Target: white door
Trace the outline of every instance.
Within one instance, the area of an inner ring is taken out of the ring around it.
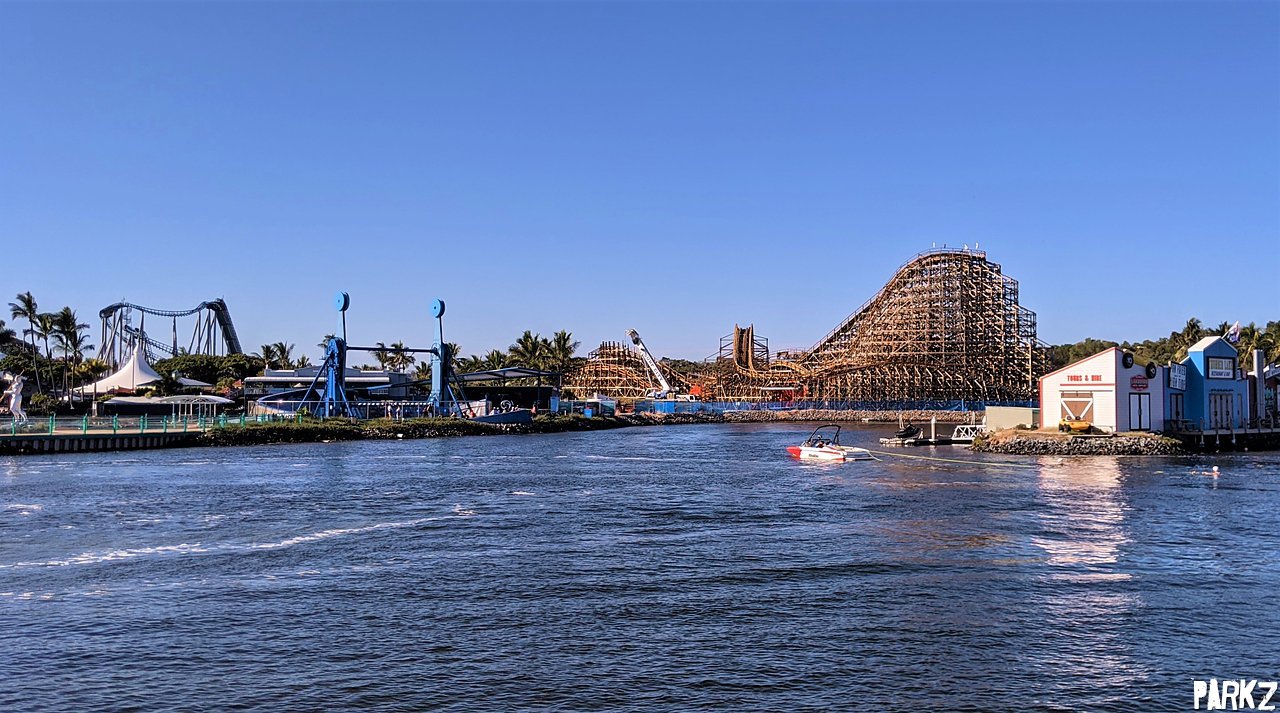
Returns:
[[[1131,393],[1129,396],[1129,430],[1133,431],[1146,430],[1150,430],[1150,394],[1144,393]]]
[[[1210,394],[1210,428],[1216,430],[1229,428],[1231,421],[1231,398],[1230,394]]]

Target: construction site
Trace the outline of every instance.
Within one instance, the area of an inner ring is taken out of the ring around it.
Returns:
[[[1047,346],[1037,338],[1036,313],[1019,305],[1019,286],[980,250],[941,248],[920,253],[901,267],[878,292],[807,349],[771,352],[766,338],[756,333],[753,325],[737,327],[720,339],[718,351],[700,363],[655,361],[636,335],[631,345],[606,341],[565,377],[564,388],[574,398],[605,397],[625,402],[646,399],[752,403],[817,403],[857,408],[950,407],[971,403],[1018,403],[1034,400],[1037,380],[1047,369]]]

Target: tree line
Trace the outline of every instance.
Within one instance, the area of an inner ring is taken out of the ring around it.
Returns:
[[[461,356],[461,349],[458,344],[450,342],[445,345],[453,356],[454,370],[460,373],[493,370],[515,366],[564,373],[583,360],[575,355],[581,344],[566,330],[558,330],[550,338],[526,329],[506,350],[493,349],[482,355]],[[388,344],[379,340],[369,354],[377,364],[362,364],[359,369],[407,372],[413,371],[416,378],[425,379],[430,377],[430,359],[420,359],[415,353],[407,351],[404,342],[398,341]],[[294,356],[296,346],[285,341],[262,345],[252,357],[261,360],[266,368],[280,370],[304,368],[313,364],[306,355]],[[334,335],[326,335],[316,346],[323,349]]]
[[[1057,369],[1112,347],[1119,347],[1126,351],[1133,353],[1138,363],[1154,362],[1158,364],[1175,363],[1185,358],[1190,347],[1206,336],[1226,336],[1231,330],[1234,323],[1222,322],[1215,327],[1207,328],[1198,317],[1187,320],[1182,329],[1172,332],[1166,337],[1138,342],[1119,342],[1087,338],[1073,344],[1063,344],[1050,347],[1049,352],[1051,368]],[[1241,355],[1241,365],[1247,370],[1252,367],[1246,361],[1255,349],[1264,350],[1268,364],[1280,362],[1280,321],[1268,321],[1262,328],[1253,322],[1241,326],[1238,340],[1233,345]]]
[[[54,312],[42,311],[35,297],[29,291],[15,295],[15,301],[8,304],[10,319],[27,323],[20,333],[13,327],[0,318],[0,350],[6,354],[0,362],[0,371],[25,375],[34,382],[37,394],[56,391],[69,392],[75,385],[98,378],[107,371],[108,365],[97,359],[86,359],[85,353],[95,348],[88,335],[89,325],[80,321],[76,312],[67,305]],[[40,403],[33,398],[33,405]]]

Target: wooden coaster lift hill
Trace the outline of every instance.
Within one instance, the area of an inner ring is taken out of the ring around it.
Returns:
[[[735,327],[733,333],[722,338],[719,352],[691,371],[677,371],[663,361],[659,367],[677,392],[709,401],[813,401],[879,403],[933,401],[1023,401],[1035,399],[1037,379],[1048,370],[1047,346],[1038,340],[1035,313],[1019,305],[1019,282],[1001,273],[1000,265],[987,261],[985,251],[943,248],[922,252],[903,266],[878,292],[809,349],[770,353],[767,340],[755,334],[753,326]],[[598,395],[627,401],[653,396],[656,382],[637,350],[616,342],[605,342],[566,376],[564,387],[576,399]]]

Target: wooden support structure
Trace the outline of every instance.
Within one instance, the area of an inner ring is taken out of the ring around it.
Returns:
[[[756,334],[753,326],[739,327],[721,339],[719,352],[706,360],[704,373],[677,375],[678,380],[703,386],[704,399],[721,401],[786,400],[862,402],[977,401],[1024,401],[1036,398],[1037,379],[1048,370],[1048,349],[1037,337],[1036,314],[1019,304],[1019,282],[1007,276],[979,250],[942,248],[922,252],[908,262],[869,300],[807,350],[769,354],[768,341]],[[653,388],[638,356],[622,345],[606,342],[566,379],[566,388],[580,395],[599,393],[617,398],[640,397]]]
[[[562,390],[566,393],[566,398],[585,399],[600,395],[623,400],[641,399],[660,388],[637,349],[617,342],[603,342],[597,349],[590,352],[586,360],[566,374]],[[686,380],[659,361],[659,367],[672,385],[682,388],[686,386]]]

